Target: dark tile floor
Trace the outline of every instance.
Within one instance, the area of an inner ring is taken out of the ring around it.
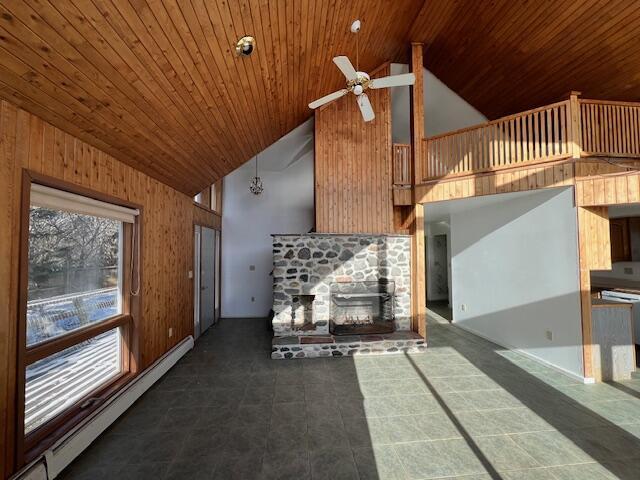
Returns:
[[[67,479],[424,479],[429,478],[539,480],[640,479],[640,379],[617,384],[585,385],[510,351],[505,350],[447,324],[431,324],[429,334],[430,350],[424,354],[374,357],[291,360],[269,360],[270,336],[262,320],[228,320],[214,327],[196,343],[196,347],[77,460],[62,476]]]
[[[449,305],[448,300],[439,300],[437,301],[429,301],[427,305],[429,309],[442,317],[450,322],[453,318],[452,309]]]

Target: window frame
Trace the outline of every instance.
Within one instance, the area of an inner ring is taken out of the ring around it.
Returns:
[[[223,179],[221,179],[216,182],[210,186],[210,204],[209,206],[212,211],[220,215],[222,214],[222,201],[223,183]]]
[[[138,336],[142,297],[141,289],[137,288],[137,295],[131,295],[133,281],[141,282],[142,274],[142,206],[105,194],[25,169],[23,173],[21,208],[20,252],[18,297],[19,303],[17,325],[17,344],[16,383],[17,388],[15,412],[16,465],[22,466],[35,458],[52,445],[62,436],[93,412],[137,375],[139,366],[139,341]],[[122,307],[121,313],[96,323],[28,347],[26,343],[29,260],[29,230],[32,182],[38,184],[112,204],[135,209],[139,211],[133,224],[123,222],[121,240],[122,249],[120,273],[122,277],[120,296]],[[28,433],[24,433],[26,370],[29,365],[79,343],[113,329],[118,329],[121,337],[120,350],[121,373],[79,399],[63,412]]]

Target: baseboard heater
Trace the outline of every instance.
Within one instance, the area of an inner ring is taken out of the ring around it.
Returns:
[[[190,335],[141,373],[129,384],[58,441],[39,458],[34,461],[11,478],[17,480],[50,480],[54,479],[140,397],[190,350],[194,347],[194,338]]]

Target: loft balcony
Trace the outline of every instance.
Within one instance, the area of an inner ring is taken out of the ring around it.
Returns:
[[[570,99],[501,118],[489,122],[424,139],[416,173],[415,184],[422,184],[455,178],[564,161],[571,158],[602,157],[640,159],[640,103],[580,99],[574,95]],[[411,183],[410,145],[394,144],[393,153],[394,187],[407,188]]]

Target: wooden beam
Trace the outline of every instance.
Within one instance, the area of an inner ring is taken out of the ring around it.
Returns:
[[[413,174],[415,178],[414,184],[421,183],[427,172],[422,172],[422,140],[425,136],[424,119],[425,119],[424,104],[424,99],[423,50],[423,45],[420,43],[412,43],[410,68],[416,78],[414,85],[410,88],[411,110],[411,121],[410,126],[411,130],[412,156],[414,161],[413,168]]]
[[[583,347],[584,377],[601,381],[601,372],[599,366],[599,361],[593,356],[598,355],[598,348],[594,347],[593,335],[591,295],[590,271],[596,269],[611,269],[611,255],[608,208],[609,207],[578,207],[578,218],[579,270]]]
[[[413,288],[412,295],[413,320],[412,325],[414,330],[422,336],[426,338],[426,263],[425,246],[424,223],[424,204],[414,204],[414,210],[412,232],[412,284]]]
[[[426,267],[424,229],[424,206],[417,202],[415,184],[423,179],[423,173],[421,169],[422,159],[422,146],[424,135],[424,104],[423,49],[422,44],[412,42],[411,61],[411,70],[416,76],[415,84],[411,88],[411,133],[412,147],[411,151],[413,164],[412,173],[412,199],[413,211],[410,232],[412,236],[412,266],[411,270],[412,282],[412,329],[426,338]]]

